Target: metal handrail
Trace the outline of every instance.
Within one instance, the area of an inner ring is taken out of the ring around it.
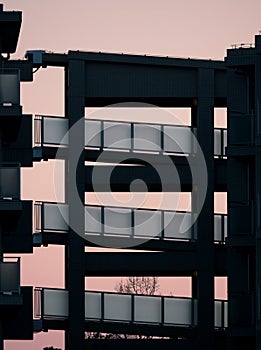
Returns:
[[[132,223],[132,232],[134,227],[134,220],[133,218],[136,211],[147,211],[152,213],[157,211],[161,213],[161,219],[162,228],[160,233],[156,236],[151,236],[150,239],[167,240],[181,240],[192,241],[196,239],[194,236],[195,232],[195,222],[191,227],[191,239],[183,238],[179,236],[167,237],[165,235],[165,230],[164,226],[163,217],[164,213],[173,213],[184,214],[188,213],[192,215],[194,214],[192,212],[182,211],[175,210],[177,211],[159,209],[143,208],[124,207],[112,206],[103,206],[95,204],[93,205],[85,205],[86,208],[93,208],[93,207],[101,209],[101,227],[103,228],[105,224],[105,217],[104,213],[105,209],[125,209],[130,210],[131,219]],[[38,233],[45,232],[49,232],[50,229],[46,230],[43,224],[44,222],[44,214],[45,216],[44,207],[45,204],[56,205],[67,205],[66,203],[48,202],[35,202],[35,232]],[[226,227],[227,229],[226,220],[227,214],[219,213],[215,213],[214,216],[221,216],[221,239],[216,239],[214,231],[214,242],[225,242],[225,238],[227,237]],[[103,229],[101,232],[93,232],[93,234],[99,234],[109,236],[114,234],[105,233]],[[64,229],[54,229],[51,231],[58,232],[64,232]],[[129,237],[135,238],[135,237],[139,238],[141,236],[135,236],[133,231]],[[92,234],[90,231],[89,234]]]
[[[163,326],[175,325],[178,326],[193,327],[197,326],[197,299],[186,297],[180,297],[156,295],[136,294],[114,292],[94,291],[88,290],[84,292],[86,294],[90,293],[100,295],[100,315],[96,317],[87,317],[86,320],[94,319],[102,322],[111,321],[122,322],[126,322],[134,324],[159,324]],[[129,296],[131,297],[131,316],[129,320],[114,319],[105,317],[105,309],[106,305],[105,298],[106,295]],[[175,300],[186,300],[191,301],[191,323],[177,323],[167,322],[165,318],[165,301],[170,299]],[[140,297],[144,297],[149,298],[156,299],[160,300],[160,309],[161,309],[159,322],[153,321],[142,321],[135,319],[134,314],[135,300]],[[45,288],[37,287],[34,291],[34,314],[36,318],[44,319],[59,318],[63,319],[69,316],[49,315],[45,315],[44,312],[44,290],[63,291],[67,293],[69,292],[65,289],[53,288]],[[224,300],[216,299],[215,302],[221,303],[221,325],[215,325],[215,328],[219,328],[223,329],[227,327],[227,314],[225,311],[228,301]]]
[[[173,151],[164,149],[164,143],[165,137],[164,128],[167,127],[183,128],[186,127],[190,129],[194,135],[196,132],[196,128],[192,127],[193,126],[166,124],[160,124],[149,122],[136,122],[112,120],[104,120],[85,118],[85,122],[97,122],[101,123],[101,129],[99,133],[100,145],[94,146],[88,145],[84,146],[89,149],[102,149],[121,150],[133,152],[152,152],[158,154],[184,154],[183,150],[179,151]],[[104,137],[104,123],[124,124],[130,126],[130,132],[131,146],[126,148],[123,147],[105,146]],[[155,127],[159,128],[160,136],[159,149],[157,150],[141,149],[134,147],[134,125],[146,125],[150,127]],[[35,146],[40,147],[47,145],[48,146],[59,146],[59,142],[55,143],[45,143],[44,134],[44,129],[43,125],[44,121],[44,118],[52,118],[63,121],[69,119],[62,117],[53,117],[49,116],[35,115],[35,134],[34,138]],[[226,136],[226,129],[222,128],[215,128],[214,130],[221,130],[221,154],[214,154],[214,156],[224,157],[225,155],[224,146],[226,142],[225,140]],[[192,154],[195,153],[195,146],[192,141]]]

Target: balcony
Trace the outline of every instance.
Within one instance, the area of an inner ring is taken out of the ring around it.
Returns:
[[[118,122],[114,121],[109,121],[85,119],[85,148],[91,150],[107,150],[140,153],[146,153],[172,155],[191,155],[197,153],[197,144],[193,133],[196,134],[196,130],[190,126],[176,125],[160,125],[148,123],[134,123],[122,121]],[[68,145],[68,136],[66,133],[68,130],[68,119],[60,117],[42,116],[35,116],[35,132],[34,141],[36,149],[46,147],[50,148],[65,147]],[[214,153],[215,157],[225,157],[225,149],[227,145],[227,129],[214,129]]]
[[[197,240],[196,224],[193,225],[193,213],[189,212],[162,210],[127,208],[129,207],[119,207],[91,205],[85,205],[85,238],[92,241],[96,237],[101,237],[108,238],[112,237],[149,240],[182,241],[193,241]],[[60,233],[68,232],[68,205],[63,203],[39,202],[35,202],[35,233],[42,233],[53,232]],[[214,241],[217,243],[224,243],[227,236],[227,216],[223,214],[215,214],[214,219]]]
[[[21,305],[22,303],[22,297],[20,293],[20,257],[5,257],[0,263],[0,306]]]
[[[163,296],[156,296],[94,291],[85,291],[85,320],[103,323],[125,323],[129,325],[160,325],[164,327],[181,327],[192,328],[197,326],[197,300],[190,298]],[[34,297],[35,313],[35,318],[46,320],[58,319],[63,320],[68,317],[68,291],[59,289],[36,288]],[[228,325],[227,301],[221,300],[215,300],[215,317],[214,324],[216,329],[225,329]],[[139,332],[137,326],[135,331]]]

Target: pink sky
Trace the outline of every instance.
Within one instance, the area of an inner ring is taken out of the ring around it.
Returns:
[[[254,36],[261,28],[260,18],[261,6],[260,0],[245,1],[229,0],[200,0],[196,1],[188,0],[181,1],[169,0],[156,1],[152,0],[139,0],[126,1],[114,0],[106,1],[76,0],[72,2],[61,0],[32,1],[6,0],[3,5],[5,10],[23,10],[23,21],[17,53],[13,58],[23,58],[26,50],[33,49],[43,49],[55,52],[66,52],[71,49],[76,50],[159,55],[165,56],[222,59],[231,44],[253,42]],[[63,115],[63,69],[40,69],[36,74],[34,83],[22,83],[22,101],[24,113],[55,115]],[[34,256],[22,257],[22,284],[41,286],[63,287],[63,248],[51,246],[47,248],[34,248]],[[52,186],[52,165],[45,162],[35,166],[32,178],[32,170],[27,169],[22,172],[22,195],[24,199],[43,200],[54,200]],[[63,333],[49,332],[36,336],[34,342],[6,342],[6,350],[27,349],[40,349],[45,346],[63,347]],[[162,293],[168,293],[171,289],[176,294],[189,293],[187,282],[179,279],[176,283],[166,280],[161,283]],[[101,278],[88,280],[88,288],[113,289],[116,279],[104,279],[101,284]],[[224,195],[220,194],[216,197],[216,211],[224,213]],[[224,279],[217,286],[217,297],[224,296]],[[153,203],[153,195],[149,198]]]

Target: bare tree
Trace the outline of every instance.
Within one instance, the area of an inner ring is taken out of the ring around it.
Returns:
[[[125,279],[122,279],[116,284],[114,288],[116,292],[121,293],[135,294],[154,295],[159,294],[160,290],[159,280],[158,277],[129,277]],[[86,338],[91,339],[136,339],[153,338],[150,336],[135,335],[121,334],[117,334],[94,332],[86,332]]]
[[[138,294],[153,295],[159,294],[160,287],[158,277],[128,277],[128,278],[124,280],[122,278],[120,282],[115,285],[115,290],[120,293]]]

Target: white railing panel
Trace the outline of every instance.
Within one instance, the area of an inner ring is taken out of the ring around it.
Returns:
[[[157,125],[153,126],[152,125],[140,124],[134,124],[134,148],[135,150],[156,151],[160,151],[161,149],[161,127]]]
[[[182,153],[189,154],[194,152],[193,147],[193,141],[191,129],[188,127],[166,126],[164,126],[164,151],[168,152],[177,153]]]
[[[164,236],[166,238],[188,239],[192,239],[192,226],[191,228],[192,220],[191,213],[187,212],[185,213],[181,212],[177,212],[165,211],[164,214],[164,227],[165,225]]]
[[[162,224],[161,219],[162,219],[160,211],[146,210],[134,210],[134,236],[151,237],[157,237],[161,235]]]
[[[122,149],[131,149],[131,124],[129,123],[122,123],[104,122],[104,147]]]
[[[155,323],[161,323],[161,297],[141,296],[134,296],[134,322]]]
[[[126,321],[131,321],[131,295],[109,294],[104,293],[104,318],[105,320]]]
[[[129,209],[117,208],[106,208],[105,206],[104,213],[104,218],[105,222],[104,229],[105,233],[112,234],[122,235],[126,235],[130,236],[132,231],[131,224],[131,210]]]
[[[43,202],[44,210],[44,215],[43,226],[43,230],[50,231],[67,231],[68,229],[68,205],[64,204],[59,204],[59,206],[55,203],[49,203],[45,202],[44,204]]]
[[[168,324],[187,325],[192,325],[192,299],[187,299],[169,298],[165,297],[164,300],[164,323]]]
[[[100,148],[101,146],[101,135],[102,137],[101,128],[101,121],[90,120],[86,119],[88,120],[85,120],[85,145],[88,147],[96,147]]]
[[[47,117],[43,117],[43,141],[42,139],[43,144],[58,145],[67,145],[68,143],[68,133],[67,135],[68,128],[68,119],[62,118]]]
[[[60,290],[44,289],[43,292],[44,299],[44,303],[43,316],[46,317],[51,317],[55,318],[56,317],[60,318],[59,317],[63,318],[68,317],[68,291],[64,290]]]
[[[88,206],[86,206],[85,209],[85,233],[101,233],[102,231],[101,212],[101,207],[97,207],[93,206],[94,207]]]
[[[101,293],[99,293],[85,292],[85,319],[101,319]]]

